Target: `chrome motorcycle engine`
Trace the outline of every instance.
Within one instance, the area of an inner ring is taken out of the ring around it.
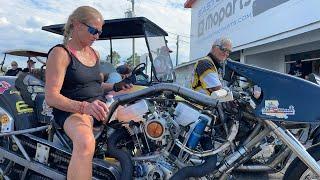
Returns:
[[[130,124],[126,127],[134,140],[134,151],[136,155],[132,158],[134,162],[134,175],[136,179],[168,179],[181,168],[192,162],[194,164],[195,159],[176,145],[176,141],[183,142],[184,144],[188,143],[188,147],[195,149],[199,142],[199,138],[194,138],[196,137],[193,133],[197,132],[201,133],[205,131],[205,126],[212,121],[205,120],[203,124],[199,123],[199,117],[202,117],[200,112],[194,108],[183,103],[178,103],[166,109],[162,109],[160,105],[153,106],[153,110],[143,115],[143,120],[138,123],[136,122]]]
[[[137,177],[137,179],[151,179],[160,180],[169,179],[172,175],[174,171],[175,167],[162,157],[159,157],[157,161],[156,162],[138,163],[135,166],[135,177]]]

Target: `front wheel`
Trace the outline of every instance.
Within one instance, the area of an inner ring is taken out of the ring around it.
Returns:
[[[284,176],[284,180],[316,180],[320,179],[320,177],[319,177],[312,172],[298,157],[296,157],[289,166],[286,171]],[[320,144],[317,144],[311,147],[307,150],[310,155],[320,164]]]

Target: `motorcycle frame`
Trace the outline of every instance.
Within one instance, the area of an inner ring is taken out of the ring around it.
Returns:
[[[278,125],[274,122],[270,120],[259,120],[259,122],[263,123],[265,128],[257,134],[256,127],[254,130],[249,136],[245,142],[243,146],[239,147],[236,151],[228,156],[224,161],[220,163],[216,171],[211,174],[220,179],[224,179],[234,170],[246,171],[250,172],[257,171],[271,171],[272,169],[267,166],[259,166],[261,165],[255,166],[256,165],[248,166],[241,166],[242,162],[248,158],[247,156],[252,152],[252,148],[259,144],[262,139],[273,131],[276,135],[287,147],[279,156],[275,161],[271,162],[272,165],[275,165],[283,160],[290,155],[291,151],[292,152],[311,169],[312,172],[316,174],[320,177],[320,167],[311,155],[307,151],[305,147],[299,142],[297,138],[293,136],[291,132]],[[259,124],[255,125],[259,127]]]
[[[2,147],[0,147],[0,153],[2,157],[7,159],[24,167],[24,171],[22,176],[21,179],[25,179],[27,174],[27,170],[32,170],[39,173],[39,174],[59,180],[65,179],[66,177],[62,174],[47,166],[40,163],[36,162],[31,159],[23,146],[20,141],[20,140],[15,136],[20,134],[23,135],[28,133],[37,132],[41,131],[48,128],[50,126],[41,126],[43,127],[29,129],[25,130],[15,131],[8,133],[0,133],[0,137],[8,136],[8,137],[13,139],[16,143],[17,144],[19,149],[22,153],[24,157],[21,157],[13,153],[6,150]],[[8,167],[10,164],[9,162]]]
[[[300,160],[306,164],[315,174],[320,177],[320,167],[312,156],[307,152],[305,147],[293,136],[291,132],[282,128],[275,123],[270,120],[265,120],[265,122],[280,139],[292,150],[294,154],[298,156]]]
[[[38,132],[43,131],[50,131],[52,125],[47,125],[40,127],[22,130],[5,133],[0,133],[0,137],[7,137],[13,139],[17,145],[23,156],[22,157],[1,147],[0,148],[0,159],[3,158],[7,159],[11,162],[16,163],[24,167],[24,170],[21,179],[25,179],[27,174],[28,170],[32,170],[42,175],[53,179],[62,180],[66,179],[66,175],[48,166],[36,161],[30,156],[21,143],[19,138],[15,135],[25,136],[32,140],[33,140],[42,145],[44,145],[71,156],[71,151],[68,150],[67,147],[59,147],[53,144],[45,139],[42,139],[33,135],[29,134],[30,133]],[[97,161],[98,162],[93,161],[93,165],[102,167],[102,166],[112,172],[115,177],[118,178],[120,177],[119,171],[111,166],[105,166]],[[97,178],[93,177],[91,178],[95,180],[99,180]],[[7,165],[10,166],[10,163]]]
[[[263,172],[276,173],[284,169],[285,165],[289,160],[292,154],[292,153],[291,149],[287,146],[285,146],[285,147],[282,151],[275,154],[273,158],[270,161],[269,159],[266,165],[241,165],[235,169],[236,171],[243,172]],[[262,119],[260,120],[251,116],[251,115],[244,113],[244,116],[248,119],[258,122],[254,128],[254,129],[244,142],[243,144],[247,144],[248,142],[252,140],[253,137],[257,136],[259,132],[262,127],[266,126]],[[310,132],[309,134],[310,128],[310,126],[306,127],[299,124],[293,126],[293,129],[299,129],[300,132],[298,133],[300,142],[304,133],[308,133],[305,142],[310,138]],[[248,160],[259,152],[261,151],[261,147],[260,149],[256,149],[259,151],[255,153],[253,149],[248,155],[252,157],[246,157],[248,158],[241,160],[243,161]],[[284,165],[282,165],[279,169],[278,164],[284,161]],[[291,125],[289,126],[285,124],[284,128],[290,129]]]

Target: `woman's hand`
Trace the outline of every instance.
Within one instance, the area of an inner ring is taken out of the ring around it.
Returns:
[[[106,119],[107,115],[109,112],[109,106],[105,103],[99,100],[96,100],[91,103],[86,103],[83,108],[83,113],[86,114],[93,116],[95,118],[100,121],[104,121]]]
[[[131,89],[133,86],[131,81],[127,78],[123,79],[123,80],[119,82],[114,84],[113,86],[113,90],[116,92],[123,90]]]

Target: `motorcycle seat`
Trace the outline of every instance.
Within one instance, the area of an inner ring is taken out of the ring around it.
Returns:
[[[34,102],[37,95],[38,94],[44,94],[44,86],[45,86],[44,82],[32,75],[28,73],[19,73],[18,77],[16,80],[15,85],[16,87],[20,92],[23,99],[29,106],[34,107],[35,107],[35,103]]]
[[[47,103],[45,101],[45,94],[43,93],[38,93],[40,94],[36,94],[34,102],[35,106],[35,111],[38,121],[38,122],[48,124],[54,118],[52,113],[53,109],[47,105]]]

